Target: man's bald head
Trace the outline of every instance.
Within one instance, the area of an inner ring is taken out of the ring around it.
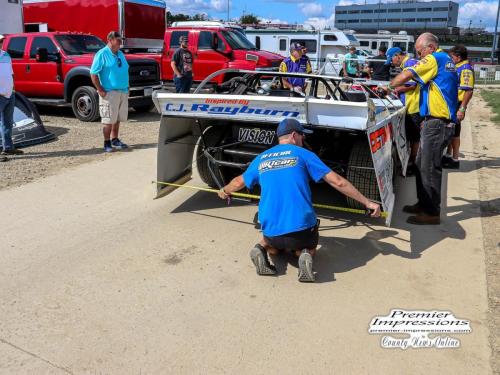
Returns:
[[[424,57],[429,54],[435,52],[439,47],[439,42],[438,37],[431,33],[427,32],[420,35],[417,39],[415,46],[417,53],[420,57]]]

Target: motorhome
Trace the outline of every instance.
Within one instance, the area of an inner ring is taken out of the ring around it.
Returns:
[[[313,70],[319,71],[328,59],[337,59],[347,53],[351,46],[359,47],[359,43],[356,36],[352,34],[347,34],[338,30],[316,30],[311,27],[308,29],[304,27],[286,28],[254,28],[250,27],[245,30],[246,37],[259,49],[279,54],[285,57],[289,55],[289,49],[292,42],[299,42],[307,48],[307,55],[310,59]]]

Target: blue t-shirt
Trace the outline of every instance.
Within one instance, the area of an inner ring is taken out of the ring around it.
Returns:
[[[94,57],[90,73],[98,76],[101,84],[105,91],[118,90],[127,93],[129,88],[129,74],[128,72],[129,66],[123,53],[119,50],[115,55],[108,46],[106,46],[97,52]]]
[[[301,147],[288,144],[281,144],[267,150],[256,157],[243,175],[244,183],[249,189],[258,183],[261,187],[261,197],[259,205],[259,218],[264,235],[271,237],[299,231],[313,227],[316,223],[316,215],[312,205],[312,199],[309,183],[310,179],[318,182],[331,171],[315,154]]]

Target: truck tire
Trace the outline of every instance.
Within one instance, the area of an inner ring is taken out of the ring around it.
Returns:
[[[354,144],[351,150],[348,165],[346,177],[364,196],[371,200],[380,201],[380,197],[378,189],[377,180],[369,147],[368,140],[357,140]],[[347,203],[349,207],[359,209],[366,209],[363,205],[354,199],[347,197]]]
[[[73,93],[71,102],[74,115],[80,120],[84,122],[92,122],[96,121],[99,117],[99,97],[97,92],[95,88],[91,86],[79,86]]]
[[[196,148],[196,163],[198,172],[202,181],[212,188],[219,188],[219,185],[210,172],[207,158],[203,155],[205,150],[203,141],[201,137]],[[213,147],[221,144],[225,136],[225,134],[222,128],[217,128],[212,126],[203,131],[203,137],[206,147]],[[219,180],[222,180],[222,172],[219,167],[218,167],[212,163],[211,166],[212,171]],[[216,153],[215,157],[219,160],[222,156],[222,152],[220,153]]]
[[[143,105],[133,106],[133,109],[138,113],[145,113],[149,112],[154,108],[154,104],[150,103],[152,104]]]

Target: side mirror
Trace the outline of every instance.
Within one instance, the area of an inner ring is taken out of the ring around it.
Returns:
[[[36,57],[35,57],[37,62],[39,62],[43,63],[48,61],[48,52],[46,48],[38,48],[37,50]]]

